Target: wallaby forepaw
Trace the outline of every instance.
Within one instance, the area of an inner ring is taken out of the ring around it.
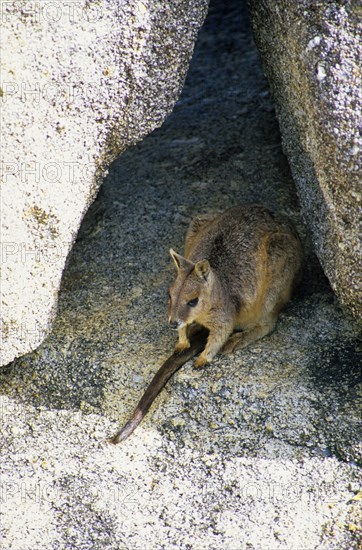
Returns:
[[[175,352],[178,353],[182,352],[189,348],[190,347],[190,343],[189,341],[186,341],[182,342],[178,342],[175,347]]]
[[[196,369],[200,369],[204,367],[208,362],[207,358],[201,354],[197,359],[194,364],[194,366]]]

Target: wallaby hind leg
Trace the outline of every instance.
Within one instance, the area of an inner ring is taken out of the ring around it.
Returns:
[[[243,348],[247,346],[253,342],[269,334],[274,330],[276,322],[276,318],[272,318],[274,319],[269,319],[253,327],[252,329],[233,333],[225,344],[222,349],[222,353],[226,355]]]

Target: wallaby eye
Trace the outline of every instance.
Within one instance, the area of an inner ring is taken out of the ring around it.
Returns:
[[[190,307],[195,307],[198,303],[198,298],[195,298],[186,303]]]

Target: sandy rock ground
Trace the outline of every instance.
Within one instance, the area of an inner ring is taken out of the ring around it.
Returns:
[[[114,448],[104,442],[130,414],[154,372],[171,352],[175,338],[166,325],[167,290],[174,274],[168,251],[170,245],[181,252],[187,224],[195,213],[220,210],[242,201],[261,202],[292,217],[309,247],[287,161],[283,155],[274,110],[249,29],[245,10],[220,3],[211,5],[210,14],[200,37],[183,95],[165,125],[114,163],[97,199],[86,216],[63,278],[58,314],[52,334],[39,349],[0,371],[1,457],[1,547],[7,550],[180,548],[185,549],[356,549],[361,547],[361,404],[362,390],[357,339],[352,325],[344,316],[314,256],[308,253],[304,279],[295,298],[282,314],[274,334],[229,357],[218,356],[208,368],[195,372],[191,362],[175,375],[137,431],[123,444]]]

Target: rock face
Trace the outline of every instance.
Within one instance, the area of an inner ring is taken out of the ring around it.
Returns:
[[[362,292],[360,274],[362,258],[359,234],[361,227],[361,138],[358,132],[362,107],[361,100],[361,62],[362,52],[360,20],[358,2],[323,2],[267,0],[249,0],[254,36],[273,93],[282,134],[283,146],[288,157],[306,219],[312,234],[315,250],[332,287],[342,303],[360,323],[362,319]]]
[[[358,367],[358,342],[314,256],[306,261],[306,273],[296,297],[281,314],[275,332],[246,349],[227,356],[218,355],[206,369],[194,369],[191,362],[174,375],[136,431],[124,444],[114,447],[104,443],[127,420],[151,378],[172,351],[177,336],[167,326],[167,291],[175,275],[168,248],[181,250],[189,221],[195,214],[219,211],[242,202],[260,202],[291,217],[304,235],[295,187],[280,142],[280,135],[272,103],[247,22],[246,10],[239,0],[214,2],[201,32],[180,101],[162,126],[114,162],[98,195],[85,217],[62,280],[57,316],[51,334],[39,348],[0,370],[0,443],[1,547],[10,550],[35,550],[105,549],[110,550],[211,549],[215,550],[274,549],[361,550],[360,492],[362,488],[362,371]]]
[[[83,216],[94,197],[107,167],[119,153],[161,124],[173,107],[182,87],[198,30],[206,14],[207,0],[191,2],[178,0],[163,7],[161,3],[109,0],[93,3],[82,0],[75,3],[29,3],[7,2],[2,4],[2,29],[3,65],[1,71],[2,186],[1,191],[1,361],[2,365],[38,346],[51,327],[63,268]]]

